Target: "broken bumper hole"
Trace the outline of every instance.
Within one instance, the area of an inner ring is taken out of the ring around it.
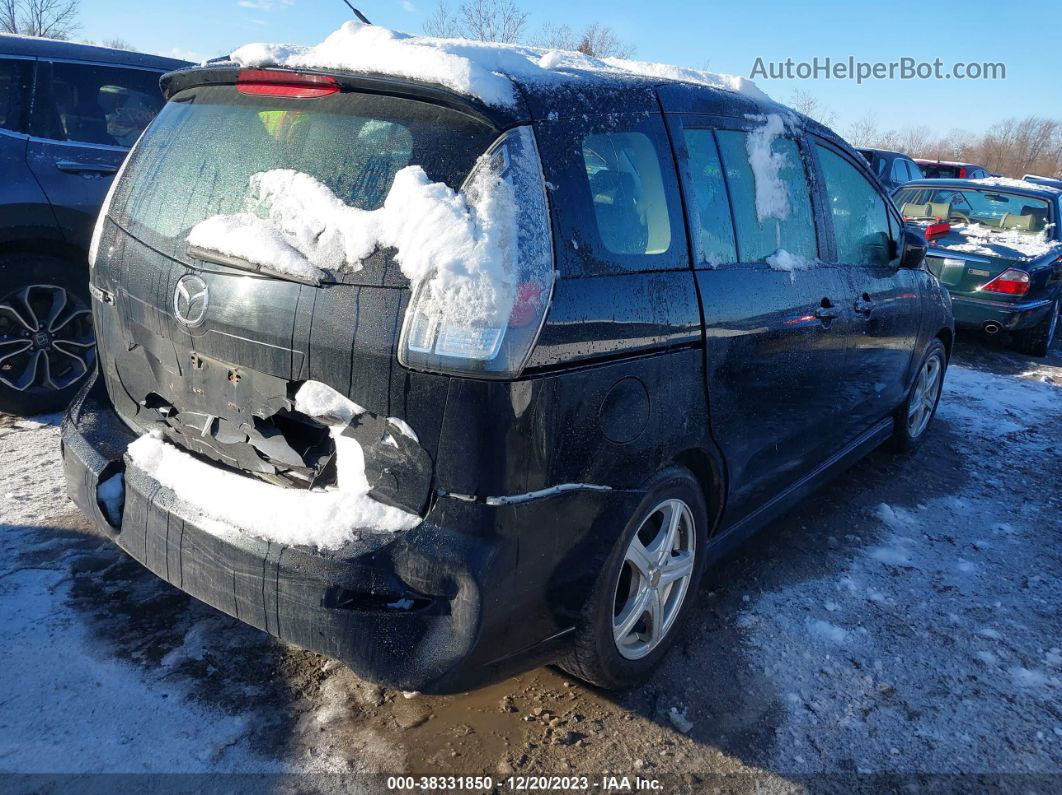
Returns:
[[[294,397],[304,382],[279,383],[269,378],[268,387],[284,394],[255,394],[247,389],[248,405],[227,404],[227,416],[217,412],[217,406],[202,406],[195,396],[171,400],[153,391],[136,400],[138,407],[135,423],[148,430],[159,430],[167,440],[192,454],[282,487],[307,489],[337,487],[336,443],[327,423],[296,410]],[[385,417],[366,412],[353,417],[341,433],[357,441],[362,449],[370,496],[380,502],[422,516],[429,502],[432,473],[432,460],[415,439],[400,431]],[[257,381],[244,377],[242,386],[251,387]]]

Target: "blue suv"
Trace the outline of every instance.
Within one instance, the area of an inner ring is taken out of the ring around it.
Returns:
[[[163,73],[189,65],[184,61],[136,53],[49,40],[0,35],[0,218],[0,412],[23,414],[57,410],[65,406],[95,365],[95,345],[89,301],[87,254],[95,220],[111,183],[133,143],[164,103],[158,80]]]

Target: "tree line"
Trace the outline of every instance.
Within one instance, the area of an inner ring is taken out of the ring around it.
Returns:
[[[925,125],[882,129],[873,113],[838,131],[853,147],[865,147],[899,151],[916,158],[962,162],[983,166],[992,172],[1015,178],[1030,174],[1062,179],[1062,120],[1033,115],[1022,118],[1009,118],[996,123],[981,134],[956,128],[942,134]],[[836,127],[837,115],[824,107],[817,98],[803,90],[797,90],[788,98],[788,105],[830,127]]]

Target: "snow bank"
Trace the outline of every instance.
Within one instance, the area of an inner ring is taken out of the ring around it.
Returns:
[[[339,488],[324,491],[283,488],[224,470],[195,458],[156,436],[147,433],[132,443],[127,452],[132,465],[174,492],[188,505],[199,512],[203,528],[222,536],[248,535],[279,543],[335,550],[353,539],[357,530],[393,532],[411,528],[420,522],[420,517],[377,502],[368,495],[360,449],[355,440],[343,437],[349,444],[337,449]]]
[[[477,168],[467,189],[459,194],[444,184],[430,181],[421,166],[408,166],[398,171],[382,207],[367,211],[345,204],[324,184],[308,174],[289,169],[277,169],[252,175],[244,212],[208,218],[193,227],[188,237],[189,244],[220,251],[283,272],[319,280],[330,270],[356,270],[378,248],[395,248],[395,260],[415,288],[426,281],[440,314],[463,325],[506,321],[516,298],[512,262],[518,224],[513,185],[486,167]]]
[[[739,93],[761,100],[770,99],[746,78],[672,66],[613,58],[598,59],[579,53],[533,47],[408,35],[379,26],[349,21],[314,47],[257,43],[245,45],[231,54],[230,59],[244,67],[281,66],[295,68],[331,69],[363,74],[382,74],[437,84],[495,106],[508,107],[516,105],[518,95],[513,80],[531,84],[546,85],[593,75],[616,76],[632,75],[690,82]]]

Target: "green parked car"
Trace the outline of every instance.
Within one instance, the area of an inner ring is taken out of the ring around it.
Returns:
[[[991,178],[975,180],[921,180],[905,184],[893,196],[905,219],[923,225],[929,247],[925,263],[951,294],[956,327],[977,328],[991,335],[1009,331],[1016,348],[1024,354],[1046,356],[1057,329],[1062,293],[1062,236],[1059,223],[1062,218],[1062,188],[1013,179]]]

